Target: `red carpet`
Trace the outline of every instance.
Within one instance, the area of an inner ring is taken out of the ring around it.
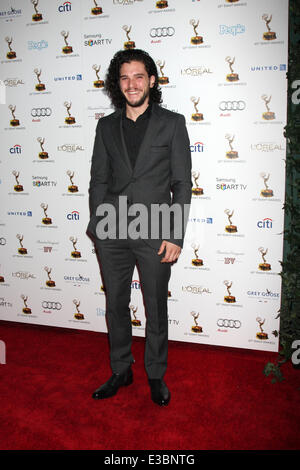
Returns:
[[[287,364],[283,369],[285,381],[274,384],[261,373],[267,361],[275,359],[276,355],[269,353],[175,342],[169,342],[169,367],[165,379],[171,391],[172,397],[168,407],[160,408],[151,401],[143,365],[144,338],[134,338],[133,351],[136,361],[134,368],[134,383],[129,387],[120,389],[117,395],[109,400],[95,401],[91,398],[91,392],[110,377],[107,338],[105,334],[0,321],[0,339],[6,343],[6,364],[0,365],[1,383],[0,400],[1,450],[223,450],[299,450],[300,438],[299,428],[300,416],[299,397],[300,373]]]

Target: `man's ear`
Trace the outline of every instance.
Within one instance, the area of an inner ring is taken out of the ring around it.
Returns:
[[[154,86],[155,82],[155,76],[152,75],[150,78],[150,88],[152,88]]]

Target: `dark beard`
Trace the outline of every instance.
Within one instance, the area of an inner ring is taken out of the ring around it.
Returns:
[[[124,95],[125,99],[125,100],[128,106],[133,107],[133,108],[138,107],[144,104],[145,100],[150,96],[150,90],[149,90],[147,91],[146,91],[139,101],[133,104],[127,101],[126,97]]]

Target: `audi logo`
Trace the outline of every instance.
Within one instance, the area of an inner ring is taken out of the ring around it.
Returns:
[[[2,237],[0,237],[0,245],[2,245],[2,246],[6,244],[6,239]]]
[[[163,37],[172,36],[175,34],[175,30],[174,27],[159,27],[157,28],[152,28],[150,31],[150,35],[152,38],[157,37]]]
[[[219,107],[220,110],[225,111],[225,110],[229,111],[244,110],[246,106],[246,104],[244,101],[238,100],[240,101],[224,101],[220,102]]]
[[[237,329],[241,327],[241,323],[239,320],[225,319],[218,319],[217,324],[220,327],[235,328]]]
[[[51,115],[52,113],[52,109],[47,107],[48,108],[33,108],[31,111],[31,116],[34,117],[43,117],[47,116],[47,117]]]
[[[59,302],[47,301],[43,301],[42,303],[42,307],[44,308],[56,310],[60,310],[62,307],[61,303]]]

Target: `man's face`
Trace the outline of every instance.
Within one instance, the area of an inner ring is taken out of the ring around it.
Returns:
[[[148,104],[149,98],[150,88],[154,87],[155,80],[154,76],[149,77],[147,72],[143,63],[138,61],[132,61],[129,63],[125,63],[121,66],[120,71],[120,89],[125,98],[127,105],[133,107],[137,107],[141,106],[145,103]]]

